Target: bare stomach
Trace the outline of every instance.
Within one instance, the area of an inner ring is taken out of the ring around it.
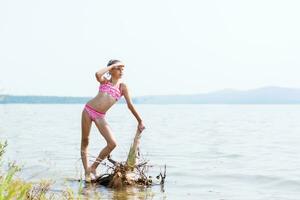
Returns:
[[[97,95],[86,103],[87,104],[92,107],[96,110],[100,112],[107,112],[112,105],[116,102],[116,100],[108,94],[106,93],[99,92]]]

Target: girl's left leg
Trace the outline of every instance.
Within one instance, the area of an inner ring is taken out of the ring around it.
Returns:
[[[96,169],[102,160],[106,158],[116,146],[116,140],[109,125],[105,120],[104,118],[99,118],[94,121],[94,122],[99,131],[105,139],[107,143],[106,147],[103,148],[100,152],[97,158],[91,166],[91,168],[90,166],[91,171],[95,173]]]

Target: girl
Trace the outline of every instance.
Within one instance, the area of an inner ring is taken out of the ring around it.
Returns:
[[[85,173],[85,180],[90,181],[97,178],[96,169],[101,161],[107,157],[116,146],[116,141],[111,129],[109,125],[105,119],[105,115],[109,108],[113,105],[124,95],[127,105],[128,109],[130,110],[137,120],[138,124],[138,131],[142,132],[145,128],[142,120],[132,103],[128,87],[125,83],[120,81],[123,74],[124,65],[121,61],[117,60],[110,60],[107,65],[107,67],[105,67],[96,72],[95,75],[97,80],[100,84],[99,89],[99,93],[92,99],[87,102],[82,112],[81,126],[82,130],[81,147],[81,157]],[[92,165],[88,166],[87,152],[89,140],[89,135],[92,122],[94,122],[99,131],[107,142],[107,144],[100,152],[98,156]],[[110,79],[105,78],[104,74],[109,72],[110,76]]]

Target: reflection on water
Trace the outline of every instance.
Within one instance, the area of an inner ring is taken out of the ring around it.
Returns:
[[[159,199],[166,199],[166,197],[162,195],[160,195],[156,196],[157,191],[155,192],[153,191],[153,187],[158,187],[162,190],[159,192],[163,193],[163,189],[160,185],[149,187],[150,188],[142,187],[128,187],[121,189],[115,190],[117,189],[111,189],[101,186],[95,186],[87,184],[86,184],[83,189],[82,194],[93,199],[93,197],[100,197],[100,199],[114,199],[118,200],[143,199],[153,199],[157,197],[159,197]]]
[[[93,190],[104,199],[242,199],[296,199],[300,194],[300,161],[299,157],[300,147],[300,106],[296,105],[135,105],[143,118],[146,127],[141,140],[141,148],[142,156],[155,166],[152,172],[155,176],[162,166],[167,163],[167,176],[164,191],[158,185],[151,188],[129,188],[119,191],[108,189],[102,186],[94,187],[86,186],[83,192],[87,195],[93,195]],[[64,185],[68,185],[76,192],[80,186],[78,180],[83,173],[80,157],[80,118],[83,105],[73,104],[65,105],[11,104],[9,105],[0,105],[0,139],[8,139],[8,145],[5,157],[7,161],[15,160],[20,164],[24,166],[21,177],[27,180],[38,180],[42,178],[49,178],[55,180],[52,191],[60,191]],[[112,155],[115,160],[122,161],[126,159],[130,144],[134,136],[136,127],[136,120],[125,105],[117,104],[107,114],[107,119],[116,137],[118,144]],[[105,142],[93,124],[90,135],[89,154],[90,152],[90,163],[104,146]],[[98,173],[105,173],[104,167],[99,165]]]

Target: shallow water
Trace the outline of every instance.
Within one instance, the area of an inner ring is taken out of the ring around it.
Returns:
[[[300,199],[300,161],[299,157],[300,147],[300,105],[144,105],[136,104],[136,108],[145,122],[146,129],[143,133],[141,141],[141,149],[143,156],[154,165],[154,171],[159,170],[160,166],[167,164],[167,176],[164,188],[157,186],[148,189],[130,188],[125,191],[115,191],[101,187],[95,188],[103,199],[168,199]],[[79,186],[79,182],[73,180],[79,179],[82,171],[82,164],[80,158],[80,120],[83,104],[1,104],[0,109],[0,140],[7,139],[8,145],[5,157],[7,162],[16,160],[18,164],[23,165],[23,171],[18,175],[26,180],[38,180],[45,177],[56,181],[52,191],[60,191],[66,184],[77,190]],[[136,129],[136,120],[124,104],[116,104],[107,114],[107,120],[111,127],[118,142],[118,146],[112,153],[113,158],[117,160],[125,160]],[[89,153],[95,157],[104,146],[105,142],[93,123],[90,135]],[[97,172],[102,172],[104,167],[100,165]]]

